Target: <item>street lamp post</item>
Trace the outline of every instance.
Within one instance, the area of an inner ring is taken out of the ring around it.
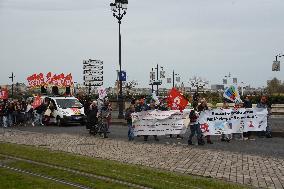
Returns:
[[[157,72],[157,77],[156,75],[157,81],[156,86],[157,86],[156,90],[157,88],[156,93],[157,97],[159,94],[159,82],[158,84],[159,80],[159,65],[157,64],[156,68],[155,68]]]
[[[127,8],[128,0],[115,0],[115,2],[114,3],[110,3],[110,6],[113,13],[113,16],[118,20],[119,28],[119,71],[121,75],[121,34],[120,29],[121,25],[121,21],[123,17],[126,13]],[[124,118],[123,111],[123,102],[122,85],[122,81],[120,77],[119,80],[119,94],[118,98],[119,104],[119,111],[118,118],[120,119]]]
[[[280,54],[275,56],[275,61],[273,61],[272,70],[273,71],[280,71],[280,61],[278,61],[278,56],[280,58],[284,56],[284,54]]]

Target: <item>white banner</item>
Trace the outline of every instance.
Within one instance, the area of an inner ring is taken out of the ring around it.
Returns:
[[[134,136],[141,135],[157,135],[178,134],[183,134],[186,132],[188,124],[189,124],[189,114],[185,112],[182,112],[174,110],[170,111],[165,111],[154,110],[150,111],[146,111],[138,112],[132,114],[132,121],[134,129]]]
[[[199,121],[202,132],[206,135],[216,135],[236,133],[240,133],[250,131],[265,131],[267,126],[267,116],[268,112],[267,109],[259,108],[252,108],[248,109],[242,108],[237,110],[231,109],[218,109],[208,110],[200,113]]]
[[[106,89],[103,87],[101,86],[97,88],[97,91],[99,95],[99,99],[104,99],[107,95]]]

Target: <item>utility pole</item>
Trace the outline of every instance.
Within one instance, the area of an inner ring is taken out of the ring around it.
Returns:
[[[12,88],[11,86],[12,94],[11,94],[13,98],[14,94],[14,78],[15,76],[13,72],[12,71],[12,75],[9,77],[12,81]]]
[[[173,76],[172,74],[173,83],[172,81],[173,85],[173,89],[175,86],[175,73],[173,69]]]
[[[159,88],[158,90],[159,87],[158,81],[159,79],[159,74],[158,76],[159,72],[159,68],[158,63],[156,68],[157,72],[157,89],[156,94],[158,97],[159,91],[158,92]]]
[[[154,86],[153,82],[155,81],[152,81],[152,86],[151,84],[152,88],[152,94],[154,91]],[[152,73],[154,71],[153,67],[152,69]],[[154,79],[154,78],[153,77],[153,79]]]

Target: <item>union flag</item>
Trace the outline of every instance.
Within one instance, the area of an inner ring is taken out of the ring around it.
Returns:
[[[175,88],[172,88],[168,95],[167,102],[169,107],[173,110],[178,110],[183,111],[187,105],[188,104],[188,100],[182,95],[182,93]]]

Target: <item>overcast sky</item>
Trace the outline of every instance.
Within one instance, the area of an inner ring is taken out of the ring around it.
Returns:
[[[284,56],[281,60],[282,71],[277,73],[271,71],[271,66],[276,54],[284,53],[284,0],[278,0],[161,0],[129,0],[128,10],[122,22],[122,66],[127,72],[129,80],[137,80],[140,86],[148,86],[149,72],[157,63],[165,68],[169,77],[173,69],[180,74],[185,84],[192,76],[200,76],[209,80],[211,84],[221,83],[224,76],[230,72],[239,80],[255,86],[265,86],[267,80],[275,76],[284,81]],[[111,1],[101,0],[0,0],[0,84],[11,82],[7,77],[14,71],[17,82],[26,82],[26,77],[34,73],[46,73],[50,71],[54,73],[72,73],[75,81],[82,82],[82,59],[99,59],[104,61],[104,72],[105,86],[113,86],[116,78],[115,72],[118,68],[118,23],[112,15],[109,5]]]

